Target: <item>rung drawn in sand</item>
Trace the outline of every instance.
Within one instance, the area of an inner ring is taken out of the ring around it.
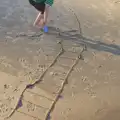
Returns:
[[[18,112],[22,114],[24,114],[24,116],[28,116],[38,120],[43,120],[45,117],[48,110],[49,109],[43,108],[43,107],[32,103],[23,99],[22,100],[22,107],[21,107],[18,109],[16,109],[15,113]],[[11,120],[14,115],[14,114],[13,114],[13,116],[10,117]]]
[[[23,96],[23,94],[28,87],[28,86],[32,85],[30,86],[34,85],[39,82],[46,73],[47,72],[49,68],[53,66],[60,55],[64,52],[61,41],[58,43],[60,45],[60,49],[59,53],[58,53],[53,61],[48,67],[48,68],[45,69],[41,76],[39,76],[39,79],[31,80],[23,82],[24,81],[22,81],[20,86],[14,91],[12,91],[14,92],[10,94],[12,95],[3,96],[3,100],[0,101],[1,103],[0,102],[0,107],[1,111],[0,116],[1,119],[6,119],[10,117],[11,117],[11,115],[15,112],[17,107]]]
[[[37,90],[37,92],[33,91],[33,89],[31,90],[27,90],[25,91],[31,93],[29,94],[37,95],[37,96],[45,98],[51,101],[52,101],[54,100],[51,95],[49,98],[49,95],[46,91],[47,94],[42,93],[44,94],[39,94]],[[40,91],[42,90],[41,88]],[[46,98],[46,96],[47,96],[47,97]]]

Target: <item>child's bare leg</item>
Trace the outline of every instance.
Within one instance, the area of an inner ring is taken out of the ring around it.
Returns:
[[[34,22],[34,26],[38,25],[43,17],[44,17],[43,14],[42,15],[40,11],[38,15],[39,16],[37,16],[35,21]]]
[[[44,15],[44,25],[48,24],[47,23],[49,11],[49,5],[46,5]]]
[[[38,28],[43,28],[44,26],[44,14],[43,16],[39,22],[38,26],[40,27]]]

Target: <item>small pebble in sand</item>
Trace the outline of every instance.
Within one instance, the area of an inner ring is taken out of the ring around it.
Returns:
[[[87,79],[87,76],[82,76],[82,80],[84,83]]]
[[[9,87],[9,85],[5,84],[4,87],[4,89],[8,89]]]
[[[58,75],[58,73],[52,72],[50,72],[51,77],[52,76],[54,76]]]

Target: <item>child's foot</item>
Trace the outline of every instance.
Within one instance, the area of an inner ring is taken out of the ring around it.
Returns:
[[[48,27],[46,26],[45,25],[43,29],[45,33],[48,33]]]

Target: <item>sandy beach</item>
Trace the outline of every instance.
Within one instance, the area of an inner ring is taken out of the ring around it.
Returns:
[[[90,0],[73,0],[75,1],[69,0],[55,1],[55,5],[51,8],[50,13],[48,27],[49,25],[49,33],[45,34],[39,29],[32,26],[34,20],[38,12],[33,7],[29,5],[28,1],[20,0],[5,0],[1,1],[0,10],[0,83],[0,120],[66,120],[120,120],[120,102],[119,104],[120,97],[119,93],[120,89],[120,67],[119,63],[120,59],[120,17],[119,13],[120,9],[120,0],[106,0],[102,1]]]

